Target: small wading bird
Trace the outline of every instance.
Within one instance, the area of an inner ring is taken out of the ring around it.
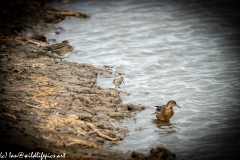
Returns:
[[[120,86],[123,82],[125,85],[124,80],[124,78],[122,77],[118,78],[115,78],[113,81],[113,83],[115,86],[116,89],[117,87],[120,88]]]
[[[65,41],[61,41],[63,42],[61,43],[54,44],[48,47],[47,50],[46,54],[49,56],[53,57],[54,59],[57,58],[61,59],[61,62],[63,58],[67,58],[68,57],[73,53],[74,49],[74,47],[70,45],[68,40],[63,40]]]
[[[180,108],[175,101],[171,100],[166,104],[168,105],[158,106],[154,106],[157,107],[156,112],[152,114],[156,114],[156,117],[160,120],[164,121],[168,121],[174,114],[174,112],[173,107],[177,107]]]

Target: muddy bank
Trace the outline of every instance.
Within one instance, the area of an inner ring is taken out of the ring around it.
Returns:
[[[1,67],[2,71],[1,78],[1,122],[8,122],[1,127],[3,135],[0,136],[5,143],[14,143],[21,135],[40,141],[42,146],[48,146],[55,145],[60,147],[64,146],[73,150],[78,149],[80,145],[84,148],[99,148],[106,140],[113,141],[117,141],[122,140],[124,136],[127,132],[127,128],[118,128],[113,121],[132,116],[133,111],[142,110],[140,106],[122,104],[118,98],[107,89],[103,89],[96,85],[97,74],[107,72],[86,64],[78,64],[74,63],[53,61],[48,57],[42,56],[41,52],[36,51],[36,46],[29,44],[30,45],[8,46],[5,52],[1,52]],[[26,145],[26,141],[20,141],[18,144]],[[28,146],[32,145],[37,146],[29,142]],[[12,134],[13,138],[7,138]]]
[[[0,112],[1,142],[5,147],[4,151],[15,152],[22,151],[26,154],[30,152],[41,152],[61,155],[68,159],[171,159],[175,159],[175,155],[163,147],[153,148],[147,156],[136,152],[124,152],[102,148],[103,143],[109,143],[113,145],[122,140],[128,131],[127,128],[117,126],[116,121],[131,117],[139,111],[145,109],[145,107],[132,104],[123,104],[118,91],[112,88],[105,89],[97,86],[97,77],[99,74],[108,76],[113,73],[108,69],[100,69],[88,64],[80,64],[63,61],[56,61],[46,56],[40,44],[46,45],[47,38],[42,35],[47,30],[58,30],[53,24],[66,17],[55,13],[46,11],[48,9],[43,7],[44,2],[20,1],[6,3],[0,0],[1,6],[1,15],[13,17],[15,21],[8,21],[7,18],[1,18],[1,22],[0,53],[1,66],[0,87]],[[25,5],[25,9],[22,8],[18,5]],[[34,159],[32,156],[27,158]]]

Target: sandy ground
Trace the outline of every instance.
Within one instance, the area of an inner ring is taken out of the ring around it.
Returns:
[[[2,8],[1,16],[12,16],[14,20],[10,22],[7,18],[1,18],[1,22],[0,48],[1,71],[0,82],[0,131],[1,139],[0,143],[5,146],[1,152],[5,151],[17,154],[21,151],[26,155],[30,155],[31,152],[40,152],[58,155],[62,155],[66,159],[175,159],[175,154],[162,147],[152,148],[147,156],[136,152],[124,152],[103,148],[104,143],[115,145],[118,141],[122,141],[128,132],[127,128],[117,126],[116,122],[133,116],[138,112],[146,108],[146,107],[130,104],[123,104],[118,90],[111,88],[104,89],[97,85],[97,77],[99,74],[108,76],[112,74],[111,69],[100,69],[88,64],[80,64],[63,61],[56,61],[45,55],[43,47],[48,39],[42,35],[48,30],[56,30],[57,33],[60,29],[55,27],[53,24],[65,18],[62,15],[44,12],[46,10],[40,2],[25,1],[7,2],[0,1]],[[19,5],[27,4],[28,8],[23,11],[20,8],[18,12]],[[29,156],[28,159],[38,159]],[[12,11],[13,7],[17,10]],[[54,159],[60,159],[58,156]],[[34,10],[34,14],[28,15],[33,12]]]

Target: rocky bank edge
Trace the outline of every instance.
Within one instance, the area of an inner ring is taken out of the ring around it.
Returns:
[[[60,62],[54,61],[50,58],[45,56],[42,48],[34,44],[30,43],[26,37],[14,35],[13,33],[24,33],[25,28],[29,28],[34,31],[36,37],[45,37],[40,34],[49,29],[56,29],[52,23],[56,22],[56,14],[46,13],[42,3],[34,1],[9,1],[8,3],[1,1],[1,15],[8,18],[1,18],[1,25],[0,50],[1,69],[0,84],[0,124],[1,146],[5,146],[2,151],[29,153],[34,152],[41,152],[61,155],[66,152],[66,159],[175,159],[175,155],[163,147],[153,148],[147,156],[136,152],[125,152],[108,149],[102,147],[103,143],[115,144],[119,141],[123,140],[128,131],[127,128],[117,126],[115,122],[123,119],[132,117],[136,112],[144,109],[144,107],[131,104],[123,104],[120,97],[118,96],[119,92],[114,89],[104,89],[96,85],[98,75],[108,75],[113,73],[109,69],[100,69],[88,64],[81,64],[66,62]],[[27,7],[23,10],[19,5]],[[12,17],[13,21],[6,20]],[[37,40],[31,39],[31,41],[38,42]]]

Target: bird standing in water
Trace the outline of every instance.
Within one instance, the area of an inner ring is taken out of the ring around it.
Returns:
[[[168,121],[174,114],[174,112],[173,107],[177,107],[180,108],[174,100],[170,100],[167,104],[168,105],[158,106],[154,106],[157,107],[156,112],[155,111],[156,116],[159,120],[166,121]]]
[[[47,50],[46,54],[54,58],[58,58],[61,59],[61,62],[63,58],[67,58],[68,57],[73,53],[74,49],[74,47],[70,45],[68,40],[63,40],[65,41],[61,41],[63,42],[61,43],[54,44],[48,47]]]
[[[123,82],[125,85],[124,80],[124,78],[122,77],[118,78],[115,78],[113,81],[113,83],[115,86],[116,89],[117,87],[120,88],[120,86]]]

